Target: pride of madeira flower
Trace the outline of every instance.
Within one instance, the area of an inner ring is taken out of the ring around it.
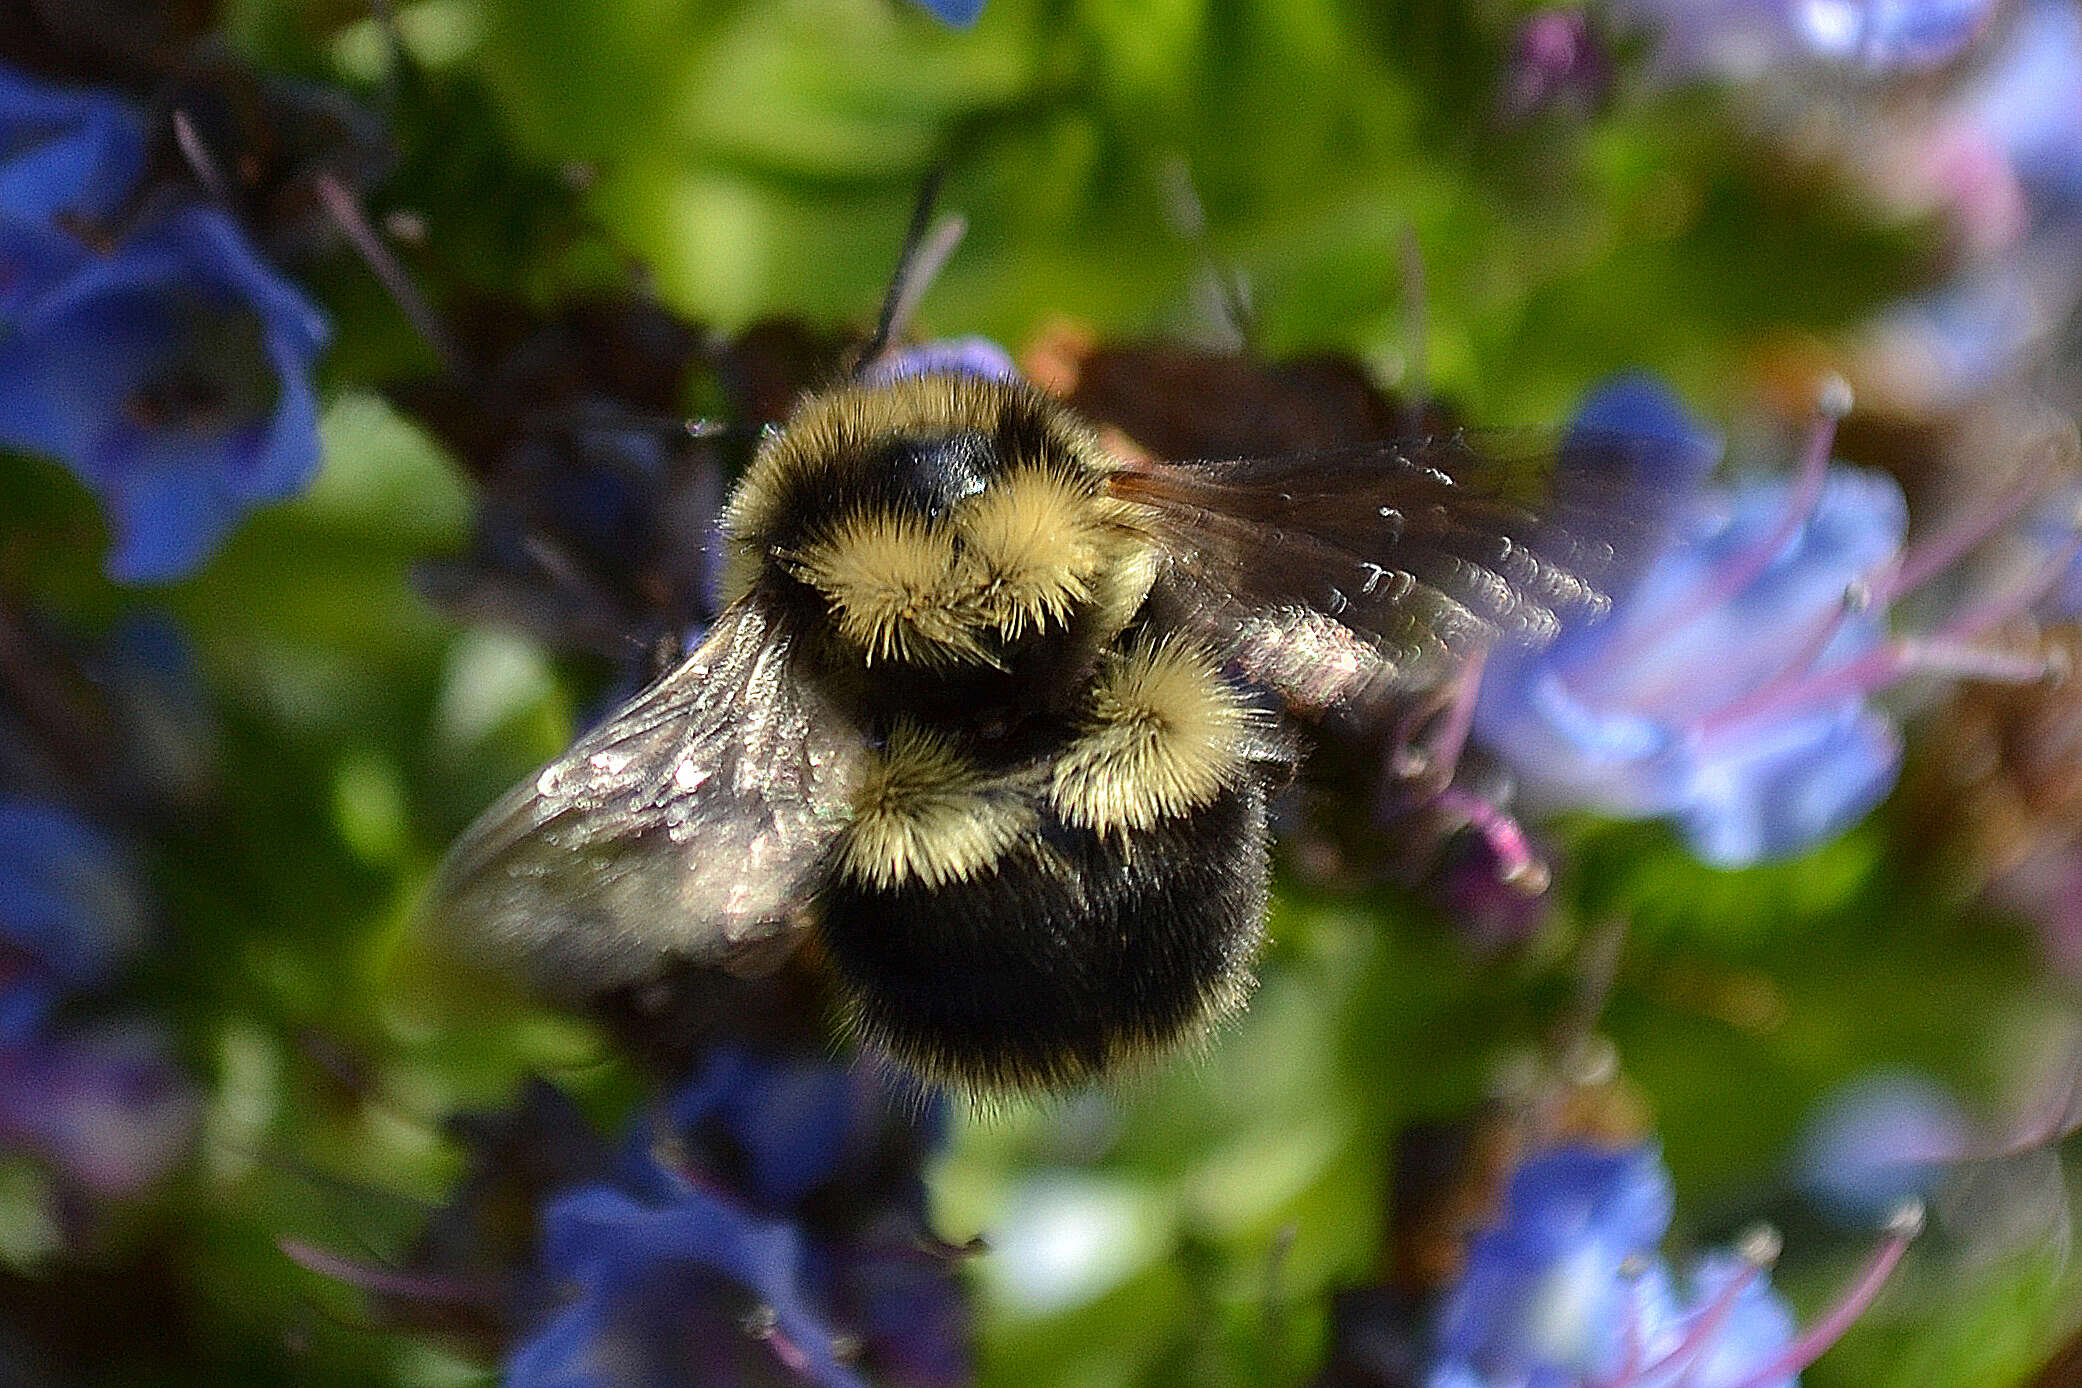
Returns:
[[[1719,449],[1662,387],[1633,377],[1595,393],[1578,416],[1578,429],[1693,442],[1672,475],[1651,479],[1639,513],[1663,509],[1644,563],[1616,587],[1611,613],[1537,652],[1500,652],[1485,671],[1474,719],[1474,737],[1509,767],[1529,804],[1550,809],[1585,809],[1620,818],[1672,818],[1702,860],[1736,867],[1799,853],[1832,839],[1863,817],[1894,785],[1902,755],[1900,731],[1874,696],[1919,671],[2026,680],[2043,674],[2045,661],[1986,648],[1977,640],[2027,610],[2072,561],[2074,541],[2062,530],[2024,579],[1996,593],[1973,596],[1918,635],[1898,634],[1889,618],[1897,601],[1952,565],[2029,504],[2011,493],[1990,510],[1910,548],[1906,501],[1891,477],[1830,462],[1834,417],[1848,407],[1847,392],[1818,418],[1794,475],[1705,480]]]
[[[60,459],[102,497],[115,536],[107,570],[121,582],[162,582],[181,577],[208,557],[248,509],[302,490],[318,466],[317,404],[310,373],[330,331],[323,315],[260,255],[241,226],[223,209],[178,195],[171,204],[138,193],[150,131],[143,112],[116,94],[48,86],[0,67],[0,445]]]

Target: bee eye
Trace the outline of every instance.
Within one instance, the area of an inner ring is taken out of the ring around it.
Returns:
[[[882,478],[892,500],[903,509],[914,510],[935,521],[959,501],[982,492],[997,463],[991,438],[981,432],[966,431],[935,438],[902,438],[883,446],[870,461],[870,475]]]

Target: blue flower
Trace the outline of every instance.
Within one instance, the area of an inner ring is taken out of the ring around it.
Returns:
[[[1902,759],[1899,732],[1872,697],[1913,670],[1930,668],[2003,677],[2034,678],[2043,664],[2005,662],[1966,643],[2011,612],[1969,603],[1958,621],[1908,639],[1889,629],[1889,604],[1956,558],[1956,535],[1906,552],[1907,504],[1890,477],[1828,463],[1829,423],[1811,437],[1802,468],[1792,479],[1747,478],[1728,485],[1695,485],[1690,463],[1644,485],[1636,510],[1659,533],[1636,572],[1616,585],[1610,614],[1569,632],[1545,651],[1500,651],[1485,672],[1474,719],[1476,738],[1511,769],[1530,803],[1630,818],[1671,817],[1704,860],[1733,867],[1802,852],[1844,831],[1886,796]],[[1600,428],[1666,437],[1679,410],[1667,393],[1633,379],[1594,395],[1583,413]]]
[[[1655,1247],[1670,1223],[1673,1200],[1669,1180],[1654,1149],[1614,1153],[1571,1146],[1526,1162],[1512,1177],[1499,1222],[1472,1240],[1465,1270],[1441,1307],[1437,1331],[1437,1351],[1447,1363],[1546,1366],[1585,1374],[1606,1371],[1617,1362],[1625,1287],[1620,1273],[1629,1260]]]
[[[919,1388],[949,1388],[967,1380],[966,1315],[946,1257],[929,1248],[918,1162],[939,1131],[936,1117],[920,1125],[887,1076],[868,1068],[839,1066],[813,1056],[718,1046],[651,1122],[638,1123],[622,1158],[604,1177],[562,1190],[545,1205],[535,1271],[524,1282],[560,1300],[546,1315],[539,1313],[509,1358],[509,1385],[644,1388],[648,1385],[801,1383],[860,1388],[868,1381]]]
[[[1995,21],[1997,0],[1704,0],[1622,0],[1618,13],[1655,31],[1654,65],[1673,78],[1700,73],[1751,81],[1792,66],[1827,64],[1846,66],[1877,74],[1911,73],[1939,68],[1957,59]]]
[[[1755,1259],[1713,1252],[1700,1260],[1681,1287],[1656,1250],[1672,1216],[1672,1189],[1657,1152],[1648,1146],[1615,1152],[1571,1145],[1539,1153],[1521,1164],[1510,1180],[1498,1221],[1471,1240],[1464,1270],[1437,1307],[1427,1388],[1571,1388],[1591,1382],[1637,1388],[1733,1388],[1772,1366],[1794,1341],[1796,1325]],[[1788,1388],[1793,1375],[1769,1376],[1754,1388]]]
[[[2082,14],[2064,0],[2030,0],[1984,49],[1974,67],[1928,118],[1883,140],[1871,161],[1878,190],[1916,209],[1935,203],[1951,213],[1966,252],[1964,268],[1943,285],[1891,307],[1873,327],[1871,372],[1926,408],[1951,410],[2013,378],[2041,355],[2060,351],[2061,330],[2082,301],[2075,265],[2082,256]]]
[[[1793,1159],[1793,1175],[1803,1189],[1829,1213],[1851,1222],[1870,1222],[1880,1219],[1909,1199],[1929,1197],[1949,1167],[1971,1155],[1975,1145],[1973,1129],[1957,1101],[1937,1082],[1910,1070],[1878,1070],[1860,1077],[1828,1096],[1808,1119]]]
[[[673,1097],[666,1111],[674,1130],[697,1134],[713,1126],[739,1157],[747,1193],[763,1208],[785,1210],[834,1177],[851,1143],[870,1130],[886,1098],[871,1074],[806,1057],[767,1057],[732,1047],[713,1052],[696,1076]]]
[[[965,27],[973,24],[980,15],[986,0],[913,0],[919,5],[950,25]]]
[[[103,255],[90,257],[19,302],[0,341],[0,444],[60,457],[103,497],[116,535],[108,572],[122,582],[162,582],[182,576],[207,558],[247,509],[297,492],[309,482],[318,464],[317,404],[310,373],[330,331],[322,314],[260,258],[237,224],[215,207],[178,207]]]
[[[264,260],[229,214],[213,207],[180,205],[101,247],[138,201],[150,133],[141,110],[121,98],[97,91],[50,86],[0,66],[0,446],[48,454],[62,460],[102,496],[116,536],[108,571],[122,582],[160,582],[181,576],[207,557],[246,509],[299,491],[316,471],[319,450],[311,369],[330,332],[323,316]]]
[[[0,1046],[21,1042],[37,1030],[52,1003],[65,993],[103,985],[145,936],[146,914],[142,892],[128,857],[110,837],[83,818],[53,803],[0,795],[0,843],[8,846],[0,859]]]
[[[112,219],[131,195],[146,165],[147,129],[143,112],[127,100],[104,92],[50,86],[0,65],[0,316],[51,274],[82,259],[85,251],[71,231]]]
[[[1975,73],[1953,108],[1953,119],[1997,150],[2038,207],[2082,210],[2082,65],[2082,14],[2063,0],[2028,0],[1984,67]]]
[[[507,1388],[672,1388],[691,1383],[720,1385],[804,1381],[828,1388],[865,1388],[865,1380],[838,1362],[834,1332],[813,1307],[805,1282],[809,1258],[800,1232],[787,1221],[761,1218],[720,1192],[688,1185],[671,1202],[653,1205],[609,1186],[581,1187],[553,1203],[544,1214],[541,1266],[550,1286],[570,1287],[574,1295],[508,1361]]]

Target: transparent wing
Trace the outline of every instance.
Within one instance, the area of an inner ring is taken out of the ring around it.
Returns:
[[[844,819],[863,753],[860,736],[837,710],[798,677],[794,641],[774,611],[756,593],[725,612],[701,648],[487,811],[457,841],[433,881],[427,911],[430,923],[468,950],[519,966],[542,990],[578,998],[647,977],[669,957],[753,974],[777,965],[799,940],[819,860]]]
[[[1657,442],[1571,435],[1566,468],[1553,438],[1536,433],[1458,434],[1413,443],[1348,446],[1261,459],[1176,463],[1129,461],[1112,485],[1117,496],[1146,506],[1171,562],[1161,582],[1175,615],[1220,645],[1245,672],[1304,715],[1342,710],[1363,714],[1439,689],[1496,643],[1544,644],[1571,622],[1592,620],[1608,606],[1605,589],[1650,519],[1615,503],[1655,473]]]

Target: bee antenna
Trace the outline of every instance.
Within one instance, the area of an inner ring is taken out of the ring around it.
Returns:
[[[1249,354],[1257,337],[1257,315],[1251,299],[1251,282],[1241,269],[1215,252],[1209,234],[1209,222],[1185,157],[1174,154],[1164,162],[1161,176],[1164,207],[1173,228],[1199,251],[1203,270],[1216,294],[1218,307],[1232,341],[1228,345]]]
[[[465,360],[446,327],[422,295],[405,268],[367,219],[355,197],[334,172],[327,170],[315,175],[314,188],[325,210],[438,359],[443,369],[452,376],[465,376]]]
[[[866,371],[886,354],[894,340],[905,330],[924,294],[954,251],[967,230],[966,220],[954,213],[934,221],[933,212],[948,168],[943,162],[928,172],[920,187],[904,243],[873,333],[861,351],[856,372]]]

